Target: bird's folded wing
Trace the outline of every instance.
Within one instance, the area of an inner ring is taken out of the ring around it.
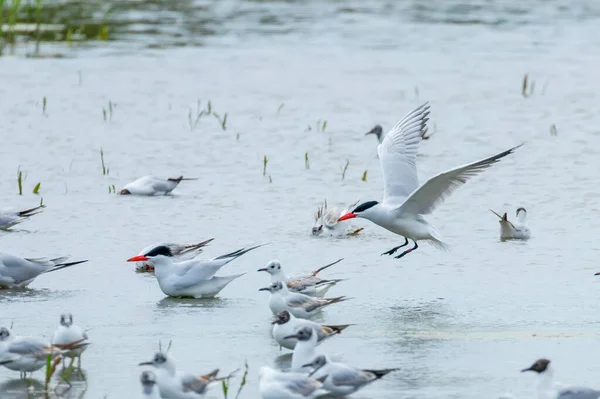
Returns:
[[[429,104],[425,103],[409,113],[388,132],[383,141],[378,147],[378,152],[384,183],[384,192],[383,203],[398,204],[419,186],[416,166],[416,156],[423,131],[426,127],[429,113]]]
[[[301,308],[308,312],[310,312],[326,304],[327,302],[319,299],[301,295],[295,296],[289,295],[287,302],[288,306],[292,308]]]
[[[357,387],[366,384],[373,379],[372,374],[350,368],[342,368],[344,369],[339,369],[332,373],[331,374],[331,380],[334,385],[341,386],[352,386]]]
[[[425,183],[409,195],[405,202],[395,209],[402,213],[415,215],[420,214],[426,215],[431,213],[441,204],[458,188],[463,185],[471,178],[477,175],[517,149],[522,144],[485,159],[461,166],[456,168],[439,174],[431,178]]]
[[[197,378],[190,375],[187,375],[183,377],[182,376],[183,392],[187,392],[191,391],[200,394],[205,394],[208,384],[212,381],[200,378]]]
[[[596,390],[594,389],[581,387],[581,388],[577,387],[573,387],[560,391],[557,396],[557,399],[600,399],[600,390]]]
[[[213,277],[215,274],[226,262],[218,260],[202,261],[195,259],[184,261],[176,264],[174,272],[178,280],[174,284],[174,289],[185,289],[194,286]]]
[[[46,344],[36,340],[31,339],[20,339],[10,343],[6,349],[8,353],[24,356],[30,356],[37,357],[44,356],[48,354],[50,350]]]

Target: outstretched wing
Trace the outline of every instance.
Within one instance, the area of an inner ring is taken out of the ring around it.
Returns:
[[[458,188],[463,185],[471,178],[477,175],[490,167],[504,157],[512,153],[523,144],[519,145],[495,155],[439,174],[431,178],[424,184],[409,195],[404,202],[396,209],[400,212],[410,214],[430,214],[435,208],[441,204]]]
[[[384,183],[384,191],[383,202],[391,204],[401,204],[406,197],[418,187],[418,179],[416,165],[416,157],[418,150],[418,146],[422,139],[422,135],[425,128],[429,113],[429,103],[425,103],[408,114],[392,128],[378,148],[378,152]]]

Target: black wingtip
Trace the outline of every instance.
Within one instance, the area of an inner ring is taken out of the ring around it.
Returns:
[[[263,246],[268,245],[268,243],[266,243],[247,248],[243,248],[233,252],[223,255],[220,256],[214,259],[238,258],[237,257],[241,256],[246,253]]]

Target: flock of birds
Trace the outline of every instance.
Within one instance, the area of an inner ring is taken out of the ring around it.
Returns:
[[[330,236],[357,235],[362,229],[353,228],[348,221],[354,218],[365,218],[403,238],[403,242],[381,254],[402,258],[418,248],[418,242],[426,241],[445,251],[448,247],[435,227],[425,219],[454,191],[472,178],[516,151],[522,144],[486,158],[439,173],[420,185],[417,176],[416,159],[419,143],[426,138],[429,105],[425,103],[409,113],[384,136],[379,125],[366,134],[375,134],[379,142],[378,153],[383,175],[384,192],[382,201],[357,202],[340,210],[328,208],[326,200],[317,212],[312,230],[314,236]],[[364,369],[333,361],[329,356],[317,352],[316,347],[326,340],[339,334],[352,325],[331,325],[315,323],[311,318],[325,308],[349,299],[343,296],[326,297],[328,291],[343,280],[322,278],[320,273],[341,261],[341,259],[304,275],[289,277],[278,260],[273,260],[257,271],[269,274],[271,284],[258,290],[269,293],[268,305],[273,314],[272,337],[282,347],[293,351],[290,371],[282,371],[265,366],[260,368],[259,391],[263,399],[301,399],[328,396],[340,397],[352,394],[398,369]],[[136,271],[154,273],[159,287],[166,296],[202,298],[214,297],[229,284],[244,274],[216,276],[225,265],[262,245],[244,248],[207,260],[196,258],[213,239],[195,244],[158,243],[148,246],[127,261],[136,263]],[[74,324],[72,314],[63,314],[51,342],[16,335],[7,327],[0,327],[0,365],[20,373],[23,377],[46,366],[49,355],[55,365],[68,359],[81,363],[81,356],[90,343],[86,331]],[[236,371],[221,377],[218,369],[201,376],[180,371],[171,355],[160,348],[151,360],[139,364],[152,368],[141,373],[142,396],[146,398],[203,398],[209,389],[232,377]],[[0,257],[0,288],[16,289],[26,287],[39,275],[70,267],[87,261],[66,262],[67,258],[44,259],[23,258],[2,253]],[[567,388],[553,383],[549,359],[541,359],[525,370],[540,374],[539,399],[600,399],[600,391],[587,388]],[[164,179],[148,175],[128,184],[120,191],[120,195],[169,195],[183,180],[195,180],[183,177]],[[506,213],[502,215],[492,211],[500,218],[500,239],[529,239],[525,208],[518,208],[515,221],[509,221]],[[0,214],[0,228],[9,229],[43,210],[44,205],[24,211]],[[396,255],[401,248],[409,246],[409,239],[413,245]]]

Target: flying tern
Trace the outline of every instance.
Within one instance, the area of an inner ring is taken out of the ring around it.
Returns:
[[[398,369],[386,369],[376,370],[355,368],[342,363],[333,362],[326,355],[320,355],[315,357],[312,361],[302,366],[314,369],[310,375],[316,378],[323,378],[324,388],[328,390],[335,396],[345,396],[354,393],[369,384]]]
[[[156,377],[154,373],[150,371],[145,371],[141,373],[140,380],[142,387],[142,398],[147,399],[162,399],[156,382]]]
[[[4,211],[0,212],[0,230],[7,230],[17,224],[21,223],[25,221],[32,216],[42,212],[46,205],[40,205],[40,206],[22,211]]]
[[[542,358],[537,360],[533,365],[520,371],[525,372],[532,371],[538,373],[538,385],[537,387],[538,399],[600,399],[600,390],[583,387],[570,387],[560,384],[556,384],[553,380],[553,370],[550,364],[550,360]]]
[[[259,291],[269,291],[271,294],[269,300],[269,307],[274,315],[283,310],[287,310],[297,318],[308,319],[321,311],[325,307],[349,299],[343,296],[332,298],[317,298],[302,294],[289,291],[286,285],[281,282],[271,283],[269,287],[260,288]]]
[[[35,278],[42,274],[59,270],[82,263],[87,262],[86,260],[71,262],[65,262],[69,257],[61,257],[52,259],[40,258],[23,258],[4,253],[0,253],[0,288],[19,288],[28,286]]]
[[[265,268],[258,269],[258,272],[266,272],[271,275],[271,283],[280,282],[286,283],[288,289],[293,292],[298,292],[307,295],[317,297],[323,297],[329,289],[344,279],[322,279],[316,276],[318,273],[340,262],[343,258],[312,271],[311,274],[289,278],[286,275],[279,260],[273,260],[269,261]]]
[[[526,220],[527,212],[525,208],[519,207],[516,212],[517,221],[514,223],[510,222],[507,217],[507,213],[504,213],[502,217],[496,212],[490,209],[490,211],[499,217],[500,229],[500,237],[502,241],[507,240],[516,239],[525,240],[530,238],[530,231]]]
[[[317,340],[317,344],[319,344],[328,338],[339,334],[352,324],[342,325],[322,325],[309,320],[296,318],[288,310],[283,310],[276,314],[273,323],[272,336],[280,346],[293,350],[296,346],[297,340],[296,338],[288,338],[289,336],[293,336],[298,329],[305,327],[311,328],[316,332]]]
[[[157,177],[152,175],[141,177],[134,181],[124,186],[120,193],[122,195],[136,195],[147,196],[168,195],[176,188],[181,181],[186,180],[199,180],[196,178],[184,178],[182,175],[177,178],[170,178],[166,179]]]
[[[71,358],[70,368],[74,361],[77,357],[78,363],[78,368],[81,369],[81,355],[87,348],[90,343],[87,333],[77,325],[73,324],[73,317],[71,313],[65,313],[60,316],[60,322],[53,336],[52,345],[57,348],[64,350],[63,355],[63,359],[67,357]],[[76,349],[69,349],[74,347]]]
[[[173,262],[173,253],[167,246],[157,246],[143,255],[138,255],[127,260],[129,262],[151,261],[155,267],[155,275],[159,285],[164,294],[174,297],[191,297],[198,298],[215,297],[227,284],[246,273],[220,277],[215,275],[224,265],[252,250],[263,246],[259,245],[249,248],[245,248],[208,260],[193,259],[177,263]]]
[[[189,373],[179,371],[176,369],[175,362],[172,356],[167,353],[161,352],[157,352],[151,361],[139,363],[140,366],[152,366],[155,370],[156,380],[160,393],[161,397],[173,399],[202,399],[208,390],[219,382],[230,378],[236,371],[225,377],[216,378],[219,370],[215,369],[210,373],[200,376]]]
[[[339,217],[345,214],[351,210],[356,206],[357,202],[341,210],[336,208],[328,209],[327,201],[325,200],[322,206],[319,206],[315,215],[315,221],[312,230],[312,236],[333,237],[354,236],[361,232],[364,228],[353,229],[348,222],[342,222],[338,221]]]
[[[262,366],[259,372],[259,391],[262,399],[312,399],[326,395],[328,391],[321,389],[323,384],[318,380],[308,377],[304,374],[291,372],[281,372],[270,367]]]
[[[408,114],[388,133],[378,148],[378,153],[384,181],[384,193],[382,202],[370,201],[360,204],[353,210],[340,217],[340,221],[357,217],[366,219],[392,232],[405,238],[405,243],[381,254],[392,255],[399,249],[408,245],[408,238],[414,241],[414,246],[395,257],[400,258],[418,248],[417,241],[426,240],[441,249],[449,248],[434,228],[423,216],[431,213],[454,191],[473,177],[513,152],[522,144],[485,159],[461,166],[436,175],[419,187],[416,166],[416,156],[422,133],[425,128],[429,113],[429,104],[425,103]]]
[[[176,260],[180,261],[192,259],[203,252],[204,247],[214,240],[214,238],[195,244],[186,244],[164,243],[157,243],[146,247],[137,255],[144,255],[155,247],[164,246],[168,247]],[[154,272],[154,265],[149,261],[136,262],[136,272]]]
[[[365,136],[367,135],[374,134],[376,137],[379,143],[382,143],[384,139],[383,130],[382,126],[380,125],[375,125],[370,131],[365,134]],[[428,130],[428,127],[425,127],[421,134],[421,139],[424,140],[428,140],[431,136],[432,135],[427,136],[426,134]]]

